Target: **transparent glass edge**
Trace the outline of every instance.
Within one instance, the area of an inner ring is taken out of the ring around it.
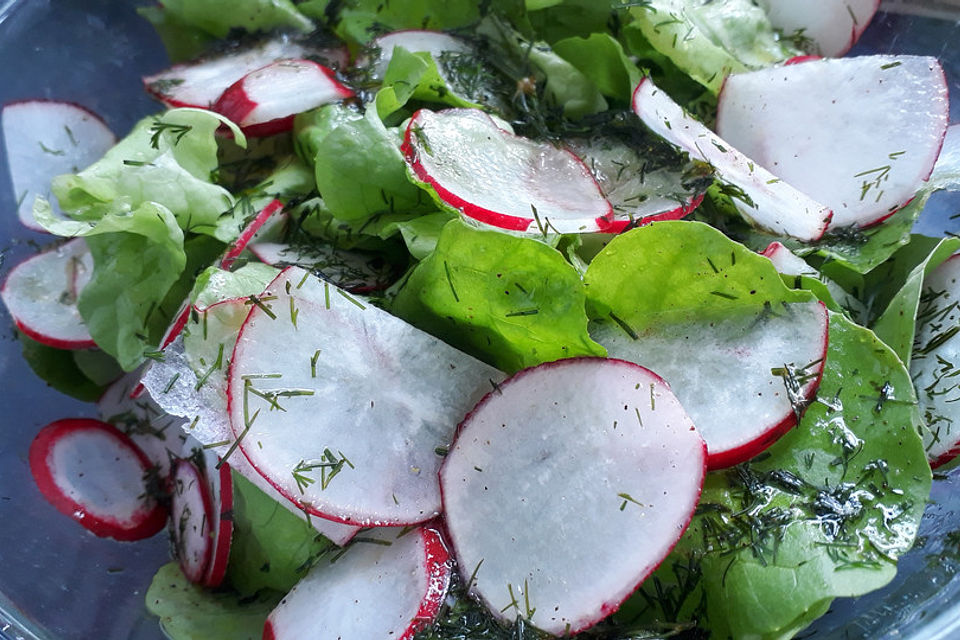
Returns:
[[[880,11],[893,13],[917,15],[948,20],[960,20],[960,0],[883,0],[880,5]]]
[[[47,636],[38,635],[35,631],[25,626],[24,623],[26,616],[0,591],[0,640],[50,640]],[[3,15],[0,12],[0,22],[2,22]]]
[[[18,0],[0,0],[0,25],[9,17],[13,10],[15,5],[20,1]]]

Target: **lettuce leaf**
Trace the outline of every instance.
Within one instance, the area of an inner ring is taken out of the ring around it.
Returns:
[[[920,419],[909,375],[895,354],[870,332],[838,314],[831,314],[830,344],[818,401],[808,409],[800,424],[753,461],[726,471],[710,473],[695,519],[674,552],[625,609],[644,619],[674,620],[697,619],[721,638],[738,637],[769,639],[788,637],[823,613],[832,598],[856,596],[885,585],[895,576],[897,558],[911,548],[930,488],[931,476],[917,431]]]
[[[78,309],[94,340],[101,349],[115,358],[124,370],[130,371],[141,363],[145,354],[158,338],[151,330],[152,317],[182,273],[187,263],[183,234],[171,212],[162,205],[148,202],[132,210],[116,210],[105,213],[95,222],[56,219],[47,201],[38,198],[35,208],[37,218],[46,228],[59,235],[86,237],[94,262],[94,274],[78,298]]]
[[[583,287],[577,273],[554,248],[535,240],[492,231],[473,229],[457,219],[443,227],[435,250],[414,269],[394,301],[392,311],[421,328],[507,372],[561,358],[579,356],[605,356],[605,350],[587,335]]]
[[[162,12],[171,16],[169,20],[177,24],[199,29],[217,38],[226,38],[232,29],[242,29],[249,32],[268,31],[276,29],[287,29],[305,33],[313,30],[314,26],[311,20],[299,12],[291,0],[164,0],[162,4]]]
[[[716,94],[719,90],[725,77],[731,73],[766,67],[789,58],[804,53],[780,40],[762,9],[749,0],[726,0],[719,2],[708,0],[650,0],[630,10],[633,23],[659,52],[668,57],[681,69]]]
[[[75,358],[74,352],[44,345],[17,331],[23,357],[32,371],[52,388],[62,393],[86,402],[94,402],[100,398],[105,388],[85,375]]]
[[[291,513],[239,474],[233,473],[234,497],[234,531],[227,577],[231,585],[242,595],[254,594],[265,589],[285,593],[291,589],[323,553],[336,547],[303,519]]]
[[[112,206],[119,201],[126,207],[133,208],[148,202],[160,204],[170,211],[184,230],[211,235],[226,243],[234,239],[241,224],[233,218],[240,213],[234,208],[235,201],[229,192],[211,182],[211,176],[218,165],[216,131],[225,121],[214,113],[196,109],[174,109],[160,116],[147,117],[140,121],[129,134],[94,164],[75,175],[60,176],[54,179],[52,189],[62,208],[75,218],[89,220],[102,215],[106,205]],[[242,145],[245,141],[241,134],[235,140]]]
[[[283,593],[266,591],[251,597],[243,598],[230,591],[211,591],[188,582],[175,561],[160,567],[145,595],[146,606],[149,612],[160,618],[160,624],[166,636],[172,640],[261,640],[266,618],[282,597]]]
[[[593,33],[586,37],[573,37],[554,42],[552,48],[556,53],[575,67],[589,79],[604,96],[627,103],[631,101],[633,92],[642,77],[642,72],[626,54],[621,44],[610,35],[603,33]]]
[[[434,208],[422,190],[408,179],[406,164],[400,151],[401,132],[384,126],[374,109],[369,109],[362,119],[341,118],[328,111],[329,117],[338,123],[322,139],[322,143],[317,146],[313,161],[317,186],[327,208],[334,217],[349,222],[361,222],[378,213],[421,211],[430,210]]]

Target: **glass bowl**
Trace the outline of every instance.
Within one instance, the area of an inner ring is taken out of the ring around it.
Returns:
[[[146,613],[142,599],[156,569],[170,557],[164,534],[136,544],[96,538],[49,506],[34,485],[26,462],[29,443],[42,425],[65,416],[93,416],[96,409],[50,390],[24,364],[10,318],[0,309],[0,396],[7,404],[0,426],[0,640],[157,640],[164,637],[156,620]],[[163,68],[167,63],[159,38],[129,0],[0,0],[0,103],[32,98],[54,98],[78,103],[100,114],[117,134],[123,136],[139,118],[159,108],[140,88],[140,76]],[[937,476],[917,547],[902,560],[897,578],[884,589],[856,599],[838,599],[828,614],[800,634],[799,638],[944,640],[960,637],[960,473]],[[960,121],[960,47],[960,2],[944,0],[916,2],[899,0],[886,4],[855,49],[855,53],[885,52],[935,55],[941,58],[954,95],[951,122]],[[0,159],[0,240],[0,276],[49,238],[22,228],[14,214],[17,202],[8,182],[5,156]],[[917,225],[917,231],[931,236],[960,232],[960,221],[951,217],[960,210],[960,194],[935,194]]]

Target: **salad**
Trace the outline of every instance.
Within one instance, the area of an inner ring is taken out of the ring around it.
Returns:
[[[2,292],[34,369],[60,390],[97,399],[102,421],[60,420],[42,430],[30,450],[31,470],[46,498],[96,534],[129,541],[169,528],[176,561],[160,568],[145,601],[171,638],[395,636],[413,638],[665,637],[782,638],[798,634],[840,597],[856,596],[888,584],[913,541],[931,486],[930,465],[948,465],[957,451],[949,404],[924,398],[949,394],[953,299],[950,257],[960,242],[910,236],[911,226],[933,190],[956,187],[955,143],[947,130],[946,90],[936,60],[906,56],[801,60],[801,55],[842,55],[877,9],[874,3],[836,2],[850,28],[838,32],[801,22],[778,2],[527,3],[310,2],[248,3],[225,12],[218,2],[169,3],[141,10],[163,36],[175,66],[144,79],[145,88],[169,109],[145,118],[117,143],[95,116],[63,103],[26,102],[4,108],[5,139],[22,220],[66,239],[11,270]],[[77,374],[66,380],[51,362],[72,362]],[[816,166],[791,161],[799,143]]]

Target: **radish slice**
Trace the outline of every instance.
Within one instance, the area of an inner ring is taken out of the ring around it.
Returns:
[[[76,304],[80,293],[89,281],[93,271],[93,260],[85,241],[81,239],[75,239],[28,258],[16,266],[8,275],[0,291],[0,296],[19,329],[30,338],[50,346],[65,349],[82,349],[96,346],[80,315]]]
[[[880,0],[810,0],[800,3],[795,0],[761,0],[760,4],[766,12],[772,25],[788,36],[798,33],[804,38],[812,42],[816,53],[823,56],[836,57],[844,55],[859,38],[879,7]]]
[[[651,130],[692,156],[713,165],[721,179],[741,189],[747,198],[733,200],[741,214],[756,225],[774,232],[806,241],[817,241],[826,230],[832,215],[830,210],[775,176],[712,132],[701,123],[690,116],[665,93],[655,86],[648,77],[640,82],[633,96],[633,110]]]
[[[361,61],[371,68],[371,78],[376,81],[382,80],[392,58],[394,49],[400,47],[410,52],[427,52],[437,62],[444,53],[463,54],[473,54],[473,49],[466,43],[460,39],[441,32],[425,30],[404,30],[387,34],[374,39],[371,43],[371,49],[377,50],[377,54],[371,64],[367,61]]]
[[[273,216],[281,214],[284,206],[280,200],[274,199],[264,207],[244,229],[240,233],[237,239],[230,246],[225,253],[221,260],[221,268],[225,270],[229,270],[237,259],[243,252],[256,235]]]
[[[282,60],[302,58],[308,56],[328,60],[330,65],[345,68],[349,57],[344,48],[318,50],[305,48],[302,44],[284,39],[274,39],[254,48],[218,57],[205,59],[175,66],[159,73],[143,77],[143,83],[148,92],[171,108],[182,107],[210,108],[227,88],[248,74],[269,64]]]
[[[33,202],[38,195],[50,201],[55,211],[59,210],[50,192],[50,181],[57,175],[78,172],[97,160],[116,143],[116,138],[99,116],[84,108],[71,103],[40,100],[31,100],[4,105],[0,116],[13,193],[17,200],[17,211],[20,221],[31,230],[45,231],[33,218]]]
[[[614,213],[587,167],[571,152],[514,135],[501,128],[484,112],[468,109],[452,109],[439,112],[420,110],[410,120],[402,147],[406,160],[417,180],[430,187],[444,204],[473,219],[506,230],[565,233],[585,233],[605,230],[614,219]]]
[[[252,309],[239,335],[229,371],[229,412],[233,433],[247,459],[282,495],[308,513],[353,525],[413,524],[430,519],[441,511],[437,473],[442,457],[436,452],[450,443],[456,423],[491,384],[501,377],[501,373],[377,308],[364,303],[295,266],[282,272]]]
[[[172,480],[171,515],[171,535],[175,553],[185,577],[193,583],[202,583],[212,558],[214,548],[210,528],[214,519],[208,485],[198,468],[190,461],[180,459],[174,466]]]
[[[684,187],[682,171],[670,168],[649,169],[650,161],[628,145],[614,140],[604,138],[597,140],[576,139],[566,141],[567,147],[582,160],[589,169],[616,214],[605,226],[604,231],[611,233],[619,233],[630,227],[660,220],[678,220],[691,213],[703,201],[703,195],[697,195]]]
[[[356,540],[342,557],[333,560],[323,560],[306,575],[268,616],[263,633],[264,640],[338,640],[342,638],[395,638],[399,640],[411,640],[418,631],[428,626],[438,613],[449,586],[451,571],[448,553],[438,533],[431,529],[421,527],[408,532],[391,529],[375,530]]]
[[[234,439],[228,420],[225,393],[208,378],[203,384],[185,355],[182,338],[175,341],[164,350],[164,361],[152,362],[143,375],[143,384],[150,396],[164,411],[173,416],[182,417],[190,434],[220,456],[228,457],[233,470],[241,474],[291,512],[300,517],[305,517],[304,512],[277,492],[249,463],[239,452],[231,451],[230,444]],[[339,546],[346,544],[360,528],[316,517],[307,517],[308,521],[317,531]]]
[[[141,372],[135,371],[122,377],[110,385],[98,401],[97,406],[101,419],[123,432],[141,449],[157,472],[159,478],[168,478],[170,470],[170,461],[181,452],[185,438],[181,430],[183,419],[168,414],[153,401],[149,394],[134,394],[141,387],[140,380]]]
[[[744,461],[763,451],[794,425],[814,396],[822,375],[828,343],[828,317],[826,308],[819,302],[785,304],[762,312],[686,324],[667,324],[650,331],[629,335],[616,323],[600,323],[590,331],[594,340],[606,347],[610,356],[635,362],[656,371],[667,380],[699,429],[709,452],[708,464],[711,469],[727,467]]]
[[[867,56],[841,59],[823,59],[729,76],[719,98],[717,128],[720,135],[775,175],[833,209],[832,229],[854,225],[863,227],[880,222],[908,202],[931,174],[943,141],[948,121],[947,87],[942,68],[934,58],[913,56]]]
[[[926,427],[922,432],[925,448],[932,468],[936,468],[953,460],[960,452],[960,390],[955,365],[960,362],[960,339],[955,334],[960,321],[960,309],[956,306],[960,296],[960,254],[956,254],[938,266],[925,277],[917,320],[917,329],[910,368]]]
[[[330,283],[354,293],[364,293],[386,289],[398,278],[393,266],[384,261],[381,256],[340,249],[327,245],[316,245],[294,246],[288,244],[263,242],[251,245],[250,249],[261,261],[279,268],[287,266],[299,266],[321,275]]]
[[[151,463],[131,440],[110,425],[93,419],[62,419],[49,424],[40,431],[31,444],[29,452],[29,464],[34,479],[43,496],[60,512],[71,517],[95,535],[125,541],[132,541],[149,537],[160,531],[166,523],[167,511],[149,494],[146,479]]]
[[[820,273],[800,257],[795,254],[788,248],[780,242],[771,242],[761,254],[771,260],[778,272],[785,275],[802,276],[807,276],[815,278],[820,278]]]
[[[249,73],[226,89],[216,102],[213,109],[241,126],[249,136],[264,136],[291,130],[294,115],[326,104],[352,97],[355,93],[335,80],[333,71],[310,60],[295,59],[276,62]]]
[[[493,615],[510,622],[520,615],[545,632],[566,636],[586,629],[614,611],[666,557],[689,523],[699,498],[705,474],[705,444],[667,384],[654,373],[631,363],[613,359],[583,358],[557,361],[519,372],[486,396],[466,418],[440,472],[445,518],[461,575],[472,583],[469,591],[484,601]]]
[[[201,581],[204,586],[214,588],[221,584],[226,574],[233,533],[232,511],[233,507],[233,488],[231,467],[225,462],[221,463],[219,456],[211,450],[203,447],[191,437],[186,444],[185,456],[198,456],[202,463],[202,473],[207,485],[212,517],[208,526],[212,549],[208,566]]]

